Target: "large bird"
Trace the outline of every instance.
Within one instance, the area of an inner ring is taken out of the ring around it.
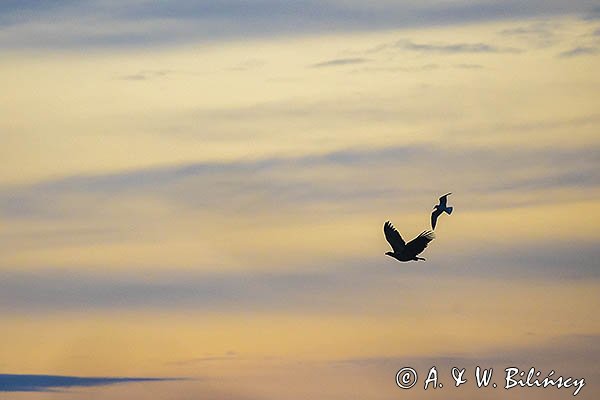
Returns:
[[[425,261],[425,258],[417,257],[427,247],[429,242],[435,238],[434,232],[430,231],[424,231],[411,241],[407,243],[405,243],[402,237],[389,220],[384,225],[384,233],[386,239],[393,249],[393,252],[387,252],[384,254],[392,257],[401,262],[422,260]]]
[[[453,211],[453,207],[447,205],[447,198],[451,193],[447,193],[439,198],[439,204],[434,206],[434,210],[431,215],[431,223],[432,229],[435,229],[438,217],[444,212],[450,215]]]

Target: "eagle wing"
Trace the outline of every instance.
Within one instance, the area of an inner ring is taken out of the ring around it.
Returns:
[[[396,229],[391,223],[392,222],[388,221],[384,225],[384,231],[385,237],[388,242],[391,246],[395,253],[399,253],[403,251],[406,245],[404,240]]]
[[[423,231],[421,234],[411,241],[406,244],[405,253],[409,255],[415,256],[421,253],[435,237],[434,232],[430,231]]]

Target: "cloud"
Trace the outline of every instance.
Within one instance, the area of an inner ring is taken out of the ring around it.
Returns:
[[[355,163],[366,163],[379,155],[379,160],[394,159],[408,161],[413,155],[424,150],[410,147],[398,147],[367,152],[352,150],[339,151],[320,155],[312,155],[294,158],[270,158],[253,161],[240,161],[225,163],[194,163],[172,166],[141,169],[110,174],[74,176],[40,183],[27,188],[6,187],[0,189],[0,207],[7,215],[22,216],[37,214],[49,216],[54,215],[65,217],[65,213],[77,213],[76,205],[70,204],[69,209],[61,207],[60,198],[70,194],[87,194],[108,200],[116,196],[139,195],[154,195],[181,196],[199,206],[208,207],[243,202],[246,195],[260,194],[268,197],[279,194],[301,199],[311,195],[316,195],[315,191],[325,190],[321,195],[337,197],[347,195],[349,191],[355,191],[359,188],[344,188],[338,185],[334,188],[323,187],[314,181],[299,182],[292,177],[285,177],[280,174],[285,171],[302,174],[305,169],[319,166],[338,165],[353,169]],[[212,186],[211,191],[199,197],[196,190]],[[334,193],[340,189],[344,192]]]
[[[525,3],[517,1],[488,1],[458,2],[418,1],[366,3],[354,0],[342,2],[336,0],[322,1],[307,0],[293,1],[264,0],[252,2],[237,0],[222,0],[200,3],[189,0],[179,0],[167,2],[135,1],[123,1],[115,8],[111,1],[95,0],[76,2],[64,0],[50,3],[31,0],[26,2],[8,1],[0,6],[0,25],[4,28],[0,44],[1,48],[50,48],[143,46],[228,40],[244,40],[248,38],[346,31],[366,31],[399,28],[455,24],[482,21],[584,13],[590,11],[590,2],[585,0],[561,1],[534,0]]]
[[[419,43],[409,39],[403,39],[390,43],[383,43],[365,50],[366,55],[379,52],[386,50],[393,50],[400,49],[404,50],[424,53],[451,54],[474,54],[497,53],[521,53],[522,50],[512,47],[499,46],[482,42],[466,43],[468,42],[450,43],[439,42],[431,43]]]
[[[503,374],[505,367],[518,367],[526,371],[533,367],[546,373],[553,369],[557,376],[562,375],[583,377],[588,385],[596,381],[600,374],[596,361],[600,355],[600,336],[596,335],[573,334],[557,336],[536,345],[530,345],[526,347],[516,346],[509,348],[497,348],[482,351],[476,355],[455,353],[451,351],[434,356],[412,357],[372,357],[354,358],[328,361],[332,365],[354,367],[364,370],[369,369],[381,370],[381,373],[395,372],[405,366],[411,366],[418,371],[427,371],[435,365],[440,376],[449,376],[453,367],[465,368],[470,380],[476,367],[487,368],[494,368],[495,373]],[[581,393],[591,394],[599,390],[590,385],[583,388]],[[547,391],[544,396],[539,398],[547,398]]]
[[[203,363],[210,362],[235,361],[242,359],[236,352],[230,351],[226,353],[221,355],[208,355],[203,357],[199,357],[181,360],[166,363],[166,365],[170,365],[183,366]]]
[[[0,210],[7,219],[57,219],[83,218],[112,205],[116,206],[140,198],[152,199],[181,210],[190,209],[208,209],[215,215],[228,215],[240,208],[258,213],[273,209],[274,205],[282,212],[301,209],[312,204],[331,204],[338,208],[345,206],[358,209],[368,202],[398,199],[410,192],[413,203],[446,184],[447,178],[436,173],[438,165],[445,165],[448,176],[462,176],[460,181],[452,185],[461,192],[494,195],[494,207],[523,205],[515,194],[535,194],[538,202],[546,203],[559,200],[543,192],[560,188],[573,190],[575,195],[583,199],[589,196],[588,191],[600,185],[595,170],[597,149],[525,149],[506,152],[482,149],[446,149],[432,146],[414,145],[360,150],[350,149],[321,154],[292,157],[267,158],[249,161],[188,163],[180,165],[152,167],[106,174],[73,176],[22,186],[0,186]],[[399,179],[404,179],[406,184],[399,186],[387,177],[390,170],[398,171]],[[503,170],[502,179],[488,179],[497,170]],[[422,160],[437,160],[437,165],[433,165]],[[522,171],[534,168],[530,174],[524,175]],[[469,206],[478,209],[482,204],[474,203]],[[558,159],[562,161],[561,168],[557,168]],[[411,204],[401,204],[410,210]],[[369,170],[368,178],[362,171]],[[530,126],[519,126],[520,130]]]
[[[491,248],[481,247],[478,252],[471,253],[467,255],[453,255],[454,260],[448,263],[448,268],[456,274],[461,274],[459,266],[469,265],[469,269],[474,276],[486,276],[504,279],[526,279],[563,280],[600,279],[600,272],[594,266],[594,261],[600,256],[600,252],[594,248],[598,245],[593,241],[581,242],[570,241],[556,242],[551,247],[546,243],[538,243],[523,237],[520,245],[502,246]]]
[[[600,374],[594,362],[600,354],[600,335],[571,334],[552,337],[543,343],[525,348],[499,348],[482,351],[478,356],[468,355],[463,355],[452,352],[435,356],[411,357],[365,357],[334,360],[328,361],[333,364],[342,364],[360,366],[383,367],[408,365],[425,366],[429,367],[436,365],[445,368],[461,365],[465,367],[474,368],[478,365],[487,364],[497,366],[504,364],[525,365],[540,364],[557,367],[575,366],[577,370],[583,370],[592,366],[595,371],[588,371],[596,375]]]
[[[462,63],[464,64],[455,64],[454,67],[460,69],[481,69],[485,68],[485,67],[479,64],[468,64]]]
[[[600,19],[600,7],[596,6],[597,7],[594,7],[590,10],[588,10],[584,13],[583,18],[585,20],[592,21]]]
[[[129,309],[144,308],[167,309],[174,306],[205,310],[231,310],[260,311],[276,309],[288,310],[301,309],[314,309],[311,302],[328,303],[327,299],[318,300],[325,293],[341,288],[343,282],[355,281],[357,274],[349,271],[350,276],[338,276],[341,271],[336,268],[330,272],[323,273],[299,272],[256,272],[224,273],[172,271],[158,271],[143,279],[130,272],[96,274],[92,272],[59,270],[32,273],[2,272],[1,291],[2,308],[37,310],[74,310],[95,308],[100,309]]]
[[[537,47],[547,47],[556,44],[559,40],[559,34],[562,26],[558,23],[549,21],[539,21],[525,25],[504,29],[499,32],[502,36],[515,38],[519,40]]]
[[[339,59],[335,59],[317,63],[310,66],[313,68],[317,68],[328,67],[339,66],[359,64],[365,63],[371,61],[364,58],[341,58]]]
[[[600,114],[591,114],[574,118],[549,120],[541,121],[536,121],[517,123],[505,123],[499,124],[494,127],[495,130],[504,131],[520,131],[525,132],[537,130],[547,130],[560,128],[573,127],[593,126],[600,123]]]
[[[549,32],[544,28],[538,25],[534,25],[536,26],[521,27],[505,29],[499,32],[503,35],[514,36],[520,36],[524,35],[525,36],[532,35],[544,34],[544,36]]]
[[[155,382],[177,380],[173,378],[143,378],[121,377],[83,377],[50,375],[31,375],[9,374],[0,374],[0,392],[45,392],[54,391],[62,389],[69,389],[75,387],[90,387],[141,382]]]
[[[448,44],[440,43],[416,43],[410,40],[400,40],[393,45],[397,47],[412,51],[436,53],[449,54],[472,53],[517,53],[521,51],[515,48],[501,47],[481,42],[475,43],[452,43]]]
[[[580,188],[600,186],[600,178],[594,173],[592,168],[586,168],[581,170],[573,171],[557,172],[544,176],[538,176],[531,178],[527,178],[515,179],[510,182],[499,182],[495,184],[491,184],[487,189],[495,191],[505,191],[530,190],[560,187],[582,187]]]
[[[560,53],[559,52],[559,57],[564,58],[576,57],[581,56],[590,55],[594,55],[599,53],[599,51],[596,47],[584,46],[578,46],[568,50],[564,51]]]
[[[354,70],[353,72],[365,72],[369,73],[376,72],[380,73],[381,72],[395,73],[402,72],[423,72],[435,70],[441,67],[439,64],[431,63],[426,64],[411,66],[401,66],[379,67],[366,67]]]
[[[398,307],[392,294],[399,290],[406,296],[423,292],[432,280],[449,282],[461,277],[489,282],[519,282],[524,281],[574,283],[600,279],[595,260],[600,256],[597,242],[555,242],[550,245],[523,237],[515,244],[479,244],[476,250],[468,252],[440,243],[434,248],[426,269],[410,270],[390,276],[390,268],[398,268],[383,256],[386,246],[380,236],[381,227],[378,222],[365,228],[370,234],[365,237],[377,236],[381,246],[380,252],[369,254],[362,253],[349,255],[336,260],[316,258],[296,263],[298,270],[281,269],[279,265],[263,265],[263,270],[222,272],[202,270],[206,267],[200,264],[193,270],[184,270],[166,266],[154,266],[151,272],[140,273],[139,268],[132,267],[127,271],[109,271],[104,268],[80,266],[76,269],[60,269],[44,268],[31,272],[8,270],[0,273],[0,310],[7,312],[63,312],[100,309],[188,309],[198,311],[266,312],[270,311],[344,313],[375,307],[383,312]],[[390,293],[390,303],[378,304],[376,293]]]
[[[228,70],[235,71],[243,71],[254,70],[261,67],[265,65],[265,61],[260,59],[252,58],[254,59],[247,59],[229,68],[228,69]]]
[[[174,72],[170,70],[142,70],[134,74],[120,76],[116,79],[135,81],[140,81],[166,77]]]

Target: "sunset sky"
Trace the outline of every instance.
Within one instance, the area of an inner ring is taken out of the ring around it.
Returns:
[[[450,367],[493,367],[500,386],[505,367],[517,366],[585,379],[586,385],[576,398],[592,399],[600,397],[600,72],[600,5],[597,1],[429,0],[164,1],[131,0],[41,1],[0,1],[0,307],[0,398],[10,400],[97,400],[498,399],[572,399],[572,389],[475,389],[473,382],[453,388]],[[389,250],[381,227],[389,218],[408,241],[429,227],[430,211],[440,195],[449,192],[454,214],[440,216],[435,239],[423,254],[427,262],[399,263],[383,254]],[[396,387],[395,372],[407,365],[419,370],[420,384],[407,391]],[[423,391],[422,380],[433,364],[440,369],[444,389]]]

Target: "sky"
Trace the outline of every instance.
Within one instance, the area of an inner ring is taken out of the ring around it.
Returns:
[[[573,388],[476,388],[473,374],[476,367],[493,368],[497,384],[502,387],[504,369],[512,366],[586,380],[576,399],[600,396],[600,269],[600,174],[600,4],[593,1],[410,0],[244,1],[6,1],[0,2],[0,154],[4,168],[0,169],[0,397],[10,400],[131,399],[175,400],[208,399],[254,400],[339,399],[565,399],[573,396]],[[383,254],[390,249],[383,236],[383,223],[390,219],[407,241],[427,229],[433,204],[447,191],[454,213],[439,217],[435,239],[424,252],[425,262],[399,263]],[[419,384],[407,391],[396,386],[395,373],[408,365],[419,372]],[[430,367],[437,366],[444,388],[422,390]],[[454,389],[450,373],[452,366],[465,368],[468,383]]]

